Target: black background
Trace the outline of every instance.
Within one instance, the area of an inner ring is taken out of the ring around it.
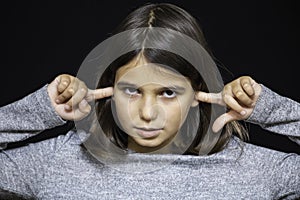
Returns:
[[[163,2],[161,1],[107,1],[84,0],[80,1],[11,1],[1,5],[1,21],[1,45],[2,51],[1,58],[1,77],[0,81],[1,89],[0,107],[23,97],[53,80],[58,74],[67,73],[75,76],[82,62],[91,50],[108,37],[111,32],[126,15],[135,8],[149,2]],[[188,11],[198,19],[211,49],[216,57],[230,72],[223,75],[225,83],[230,81],[242,75],[250,75],[258,82],[263,84],[279,94],[293,99],[299,102],[299,76],[297,72],[299,67],[298,61],[299,47],[299,4],[296,0],[274,1],[225,1],[208,0],[186,1],[163,1],[177,4]],[[250,131],[251,143],[286,152],[295,152],[300,153],[299,147],[287,138],[261,129],[256,125],[247,124]]]

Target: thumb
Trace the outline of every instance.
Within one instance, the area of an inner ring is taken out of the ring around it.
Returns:
[[[213,132],[217,133],[219,131],[228,123],[232,121],[239,120],[240,120],[241,116],[240,114],[232,110],[228,112],[221,115],[217,118],[213,124],[212,128]]]

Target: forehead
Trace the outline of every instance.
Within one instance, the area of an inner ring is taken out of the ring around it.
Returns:
[[[190,84],[187,78],[183,76],[179,73],[175,71],[171,68],[167,66],[163,67],[157,64],[153,63],[148,63],[143,60],[136,62],[131,62],[126,65],[123,66],[117,71],[115,83],[122,81],[131,83],[139,86],[152,83],[162,85],[178,84],[183,86],[187,86],[190,85]]]

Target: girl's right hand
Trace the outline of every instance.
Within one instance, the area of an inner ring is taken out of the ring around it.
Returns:
[[[77,78],[71,75],[63,74],[56,77],[48,86],[47,90],[52,104],[55,110],[62,119],[67,120],[80,120],[87,116],[91,110],[91,106],[87,103],[93,100],[99,99],[111,96],[113,95],[113,88],[109,87],[101,89],[92,90],[88,89],[85,83]]]

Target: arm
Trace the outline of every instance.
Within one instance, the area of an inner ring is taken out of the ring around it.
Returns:
[[[212,127],[215,133],[216,132],[220,131],[226,123],[236,120],[245,120],[249,122],[259,124],[261,127],[273,132],[289,136],[291,139],[299,144],[300,131],[300,107],[299,103],[285,97],[280,96],[264,86],[255,82],[250,76],[243,76],[225,85],[223,90],[218,93],[207,93],[200,91],[196,93],[196,98],[197,100],[209,103],[216,103],[225,106],[227,106],[229,111],[223,114],[217,118]]]
[[[4,150],[0,151],[0,193],[1,195],[1,190],[12,193],[16,194],[26,199],[33,197],[38,193],[42,185],[45,184],[45,176],[48,176],[44,172],[48,170],[51,165],[55,170],[55,166],[52,166],[53,164],[61,162],[60,157],[58,157],[59,161],[55,161],[56,155],[62,152],[71,153],[66,151],[68,151],[70,145],[78,144],[78,145],[82,142],[74,131],[70,131],[65,135],[61,135],[57,137],[46,140],[19,148],[14,149],[10,150]]]
[[[18,141],[29,137],[40,132],[40,131],[61,125],[65,122],[56,112],[51,104],[47,91],[47,85],[46,85],[35,92],[17,101],[7,105],[0,108],[0,144],[14,141]]]
[[[300,145],[300,104],[297,102],[286,97],[281,96],[268,88],[262,85],[262,91],[257,101],[253,111],[250,116],[245,120],[248,122],[260,125],[263,128],[269,131],[274,132],[280,134],[289,136],[290,139],[296,142]]]
[[[40,161],[41,157],[39,151],[36,151],[36,155],[33,156],[31,152],[27,151],[29,145],[25,148],[21,148],[6,152],[7,151],[0,151],[0,163],[1,161],[0,170],[0,191],[1,189],[7,198],[8,193],[16,195],[13,196],[18,196],[23,198],[28,199],[34,196],[33,188],[34,188],[36,184],[42,176],[43,172],[43,167],[46,163]],[[31,159],[33,159],[34,157],[35,165],[34,165]],[[43,156],[44,158],[47,156]],[[31,185],[28,184],[31,183]]]
[[[47,93],[47,85],[46,85],[35,92],[17,101],[7,105],[0,108],[0,133],[11,132],[23,131],[30,132],[35,132],[53,127],[64,123],[64,120],[60,118],[55,111],[52,106],[49,97]]]
[[[61,125],[67,121],[64,120],[79,120],[87,116],[91,110],[91,106],[87,102],[98,99],[111,96],[113,93],[112,87],[102,89],[90,90],[86,87],[85,83],[78,79],[70,75],[63,74],[56,77],[50,84],[45,86],[39,90],[16,102],[0,108],[0,149],[8,142],[18,141],[27,138],[40,131]]]
[[[65,135],[61,135],[55,138],[45,140],[19,148],[7,150],[0,150],[0,191],[3,190],[19,194],[25,197],[33,197],[38,191],[44,178],[44,170],[49,168],[49,162],[53,163],[53,153],[60,151],[66,151],[61,149],[64,146],[70,141],[72,146],[76,143],[78,146],[82,141],[77,137],[77,132],[70,131]],[[47,89],[50,97],[48,104],[53,106],[55,111],[50,111],[67,120],[76,120],[86,116],[91,109],[87,101],[111,96],[114,93],[111,87],[102,89],[92,90],[87,90],[86,93],[81,89],[86,89],[84,84],[76,80],[74,85],[72,84],[63,84],[62,88],[56,86],[57,83],[75,79],[71,76],[64,76],[63,81],[55,82],[59,79],[54,80],[46,89],[44,87],[44,93]],[[60,88],[60,92],[56,92],[55,88]],[[56,104],[52,102],[56,100]],[[72,83],[73,81],[68,82]]]

